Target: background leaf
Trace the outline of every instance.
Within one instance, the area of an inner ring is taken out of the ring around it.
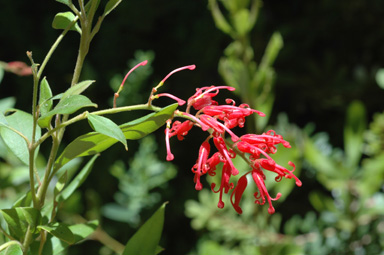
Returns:
[[[97,157],[95,154],[83,168],[79,173],[71,182],[58,196],[57,201],[64,201],[69,198],[72,193],[83,183],[89,174],[92,169],[93,164]]]
[[[158,244],[160,240],[163,228],[164,220],[165,202],[144,224],[131,238],[128,242],[124,250],[123,255],[135,254],[136,255],[152,255],[157,254],[158,250]]]

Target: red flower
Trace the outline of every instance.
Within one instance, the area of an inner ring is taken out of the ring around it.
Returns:
[[[193,106],[195,110],[199,110],[206,106],[213,105],[217,105],[218,103],[211,98],[215,96],[219,93],[219,89],[227,89],[231,91],[235,90],[235,88],[228,86],[212,86],[210,87],[205,87],[198,89],[196,89],[196,93],[191,97],[188,100],[188,105],[192,105]]]
[[[200,181],[200,176],[201,176],[207,173],[208,169],[207,164],[208,157],[210,152],[210,146],[208,140],[204,141],[200,148],[197,162],[193,167],[191,172],[195,173],[194,182],[196,183],[195,188],[196,190],[200,190],[202,189],[202,185]]]
[[[182,123],[179,121],[175,121],[172,125],[172,127],[169,132],[169,137],[175,136],[176,135],[178,139],[178,140],[182,141],[184,138],[188,133],[191,128],[192,130],[193,124],[193,122],[187,120]]]

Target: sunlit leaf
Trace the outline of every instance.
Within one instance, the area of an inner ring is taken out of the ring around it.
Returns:
[[[75,20],[76,16],[71,12],[62,12],[56,14],[52,23],[52,27],[55,29],[65,29]],[[81,35],[81,30],[78,24],[77,23],[73,23],[75,24],[69,29],[71,30],[79,32]]]
[[[27,165],[29,165],[29,152],[27,144],[25,140],[18,134],[9,128],[10,127],[20,132],[30,141],[32,140],[33,124],[33,118],[31,114],[24,112],[20,110],[12,110],[14,111],[9,113],[11,114],[4,117],[0,117],[0,134],[4,142],[7,146],[21,161]],[[37,127],[35,133],[35,139],[40,139],[41,131],[39,127]],[[8,125],[4,124],[5,120]],[[36,155],[37,155],[38,150],[37,148]]]
[[[158,246],[161,236],[163,228],[164,218],[165,204],[163,204],[144,224],[130,239],[127,244],[124,250],[123,255],[128,255],[132,254],[139,255],[152,255],[157,254],[158,250]]]
[[[18,207],[16,208],[8,209],[4,209],[0,210],[4,218],[8,225],[10,232],[11,236],[20,239],[24,237],[26,232],[29,226],[33,231],[40,223],[41,218],[40,211],[34,208],[30,207]]]
[[[39,98],[40,114],[43,115],[44,115],[50,111],[52,107],[53,102],[52,97],[52,92],[48,82],[46,79],[46,77],[44,77],[41,82],[40,85],[40,94]]]
[[[55,108],[43,116],[42,116],[38,119],[38,123],[40,127],[48,127],[52,117],[57,114],[71,114],[82,108],[89,107],[97,107],[97,105],[93,103],[86,97],[82,95],[71,95],[70,97],[64,98],[55,106]]]
[[[90,221],[90,222],[68,226],[68,228],[73,234],[74,240],[73,244],[77,243],[84,240],[94,232],[98,226],[98,221]],[[63,254],[63,251],[67,249],[70,245],[66,242],[54,236],[49,235],[43,249],[42,255],[59,255]],[[31,246],[32,254],[38,254],[39,248],[38,242],[33,243],[38,245]]]
[[[61,223],[55,222],[57,223],[53,223],[46,225],[38,226],[38,229],[40,229],[44,230],[48,232],[52,235],[69,244],[73,244],[75,242],[75,238],[73,234],[69,228],[65,225]]]
[[[70,96],[74,95],[78,95],[82,93],[84,91],[91,85],[96,81],[93,80],[85,80],[71,87],[63,93],[61,98],[64,99]]]
[[[56,1],[66,5],[69,6],[71,4],[71,0],[56,0]]]
[[[126,150],[128,150],[128,148],[126,140],[124,134],[117,124],[105,117],[92,114],[89,114],[88,117],[89,124],[91,125],[92,129],[101,134],[103,134],[115,139],[119,141],[125,146]]]
[[[11,245],[6,248],[0,252],[0,255],[23,255],[23,252],[20,246],[21,245],[13,244],[15,245]]]
[[[104,12],[104,14],[102,15],[106,16],[121,3],[122,0],[109,0],[105,7]]]

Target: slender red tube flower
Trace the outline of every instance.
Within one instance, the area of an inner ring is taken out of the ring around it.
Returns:
[[[251,172],[249,172],[247,173],[241,177],[239,179],[234,189],[233,190],[230,198],[232,205],[236,211],[237,213],[242,214],[242,210],[240,206],[239,205],[240,202],[243,194],[247,186],[247,182],[248,183],[246,175]],[[234,196],[234,200],[233,202],[233,198]]]
[[[113,107],[116,108],[116,101],[119,96],[119,94],[122,90],[124,86],[124,84],[129,75],[136,69],[140,66],[144,66],[149,62],[146,60],[144,61],[143,61],[136,65],[131,69],[128,72],[124,78],[118,90],[114,95],[114,100]]]
[[[185,104],[186,102],[186,101],[179,98],[171,94],[167,93],[159,93],[161,94],[157,94],[153,96],[152,95],[152,100],[156,98],[162,97],[163,96],[171,98],[178,102],[178,105],[181,106]]]
[[[166,124],[167,124],[167,126],[165,132],[166,145],[167,151],[167,158],[166,156],[167,161],[172,161],[174,159],[174,155],[172,153],[170,149],[170,143],[169,139],[170,127],[171,120],[168,120]]]
[[[192,172],[195,173],[194,182],[196,183],[195,188],[196,190],[200,190],[202,189],[202,185],[200,179],[201,176],[207,173],[207,166],[206,166],[210,150],[210,145],[207,138],[200,147],[199,152],[199,156],[196,164],[192,167]]]
[[[155,87],[155,91],[157,91],[158,88],[162,86],[167,79],[172,75],[177,72],[188,69],[191,70],[193,70],[197,67],[194,65],[187,65],[189,66],[184,66],[176,69],[172,71],[160,81],[160,83]]]

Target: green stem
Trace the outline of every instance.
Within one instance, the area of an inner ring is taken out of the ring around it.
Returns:
[[[5,235],[8,239],[12,240],[16,240],[6,232],[1,226],[0,224],[0,233],[1,231],[3,235],[4,233],[4,237]]]
[[[50,176],[53,164],[54,164],[57,153],[59,148],[60,142],[57,138],[56,136],[52,135],[52,137],[53,141],[51,150],[47,165],[45,172],[44,178],[42,182],[42,184],[39,188],[37,194],[37,198],[40,203],[39,206],[40,208],[44,205],[46,193],[47,190],[50,182]]]
[[[29,247],[33,240],[32,238],[33,236],[33,232],[31,230],[30,226],[28,226],[27,231],[25,237],[25,239],[23,243],[23,255],[27,255]]]

